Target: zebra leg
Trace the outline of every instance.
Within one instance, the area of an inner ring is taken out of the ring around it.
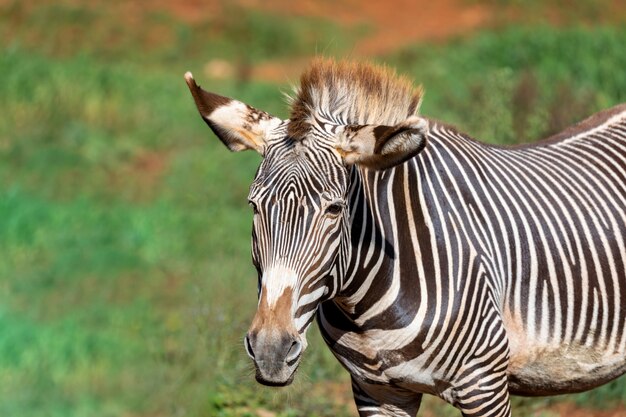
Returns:
[[[462,412],[463,417],[511,417],[511,409],[507,378],[505,370],[501,370],[475,379],[464,385],[455,387],[452,394],[453,397],[451,403]]]
[[[477,327],[476,340],[465,340],[467,344],[474,346],[473,351],[467,355],[467,361],[455,372],[456,376],[452,378],[451,387],[441,396],[462,412],[463,417],[511,417],[511,410],[507,370],[509,365],[510,352],[508,338],[498,308],[493,305],[487,305],[481,308],[482,314],[474,320]]]
[[[406,390],[385,385],[369,384],[356,380],[352,377],[352,386],[354,398],[360,417],[415,417],[418,411],[421,402],[422,394],[417,393]]]

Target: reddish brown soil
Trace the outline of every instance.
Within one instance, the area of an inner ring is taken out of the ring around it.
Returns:
[[[163,13],[194,24],[228,14],[240,8],[257,10],[282,16],[286,19],[295,16],[311,16],[329,20],[352,32],[358,27],[367,27],[366,33],[344,52],[351,57],[369,57],[383,54],[410,44],[422,41],[443,41],[451,37],[465,36],[479,29],[517,23],[586,24],[626,22],[626,3],[622,0],[573,1],[551,0],[544,2],[504,2],[496,0],[397,0],[375,1],[349,0],[165,0],[104,2],[106,0],[94,0],[88,3],[77,0],[58,0],[66,4],[76,4],[96,10],[104,10],[124,20],[125,24],[139,28],[151,13]],[[283,83],[287,81],[295,82],[308,61],[305,56],[294,60],[264,62],[246,70],[252,78]],[[163,30],[152,22],[140,35],[141,40],[148,46],[168,43],[173,35],[169,30]],[[40,5],[40,0],[21,0],[20,5],[20,14],[27,15]],[[225,69],[227,79],[236,76],[239,70],[231,65]],[[120,41],[113,33],[107,42],[114,44]],[[5,7],[12,4],[12,0],[0,0],[0,6]],[[75,38],[76,34],[68,33],[67,39]],[[211,71],[206,71],[208,75],[220,78]],[[72,51],[72,42],[65,47]],[[19,21],[19,15],[13,19]]]
[[[626,18],[626,5],[620,0],[600,0],[596,4],[586,1],[569,3],[567,8],[557,1],[541,2],[531,2],[527,5],[522,2],[508,2],[469,0],[397,0],[375,1],[349,0],[182,0],[153,0],[149,7],[166,11],[187,21],[196,22],[223,12],[227,4],[236,4],[244,8],[249,8],[286,16],[313,16],[330,20],[344,26],[354,26],[364,24],[372,29],[363,39],[355,44],[352,53],[358,55],[371,55],[384,53],[404,45],[426,40],[444,40],[452,36],[466,35],[476,29],[523,22],[561,24],[592,24],[625,22]],[[140,6],[145,9],[144,2]]]
[[[151,152],[147,151],[138,155],[133,162],[131,171],[134,174],[142,177],[142,180],[149,184],[157,181],[166,169],[168,164],[168,155],[163,153]]]
[[[149,201],[158,190],[158,185],[160,181],[167,172],[169,167],[170,153],[166,151],[159,152],[144,150],[137,155],[119,170],[111,171],[108,176],[108,184],[112,190],[121,189],[126,189],[131,191],[129,197],[136,201]]]
[[[370,1],[351,0],[329,1],[330,0],[293,2],[286,0],[242,0],[251,8],[261,8],[278,13],[324,17],[343,25],[354,26],[360,24],[366,24],[374,29],[364,39],[356,44],[352,52],[357,55],[370,55],[383,53],[403,45],[420,40],[444,39],[450,36],[462,34],[487,24],[491,16],[491,9],[485,6],[461,0],[404,0]]]
[[[604,410],[582,409],[571,403],[562,403],[546,409],[557,416],[564,417],[622,417],[626,416],[626,408],[624,406],[609,410]]]
[[[455,36],[466,35],[477,29],[516,23],[585,24],[626,23],[626,3],[622,0],[598,0],[594,2],[587,0],[566,2],[557,0],[525,2],[506,2],[495,0],[388,0],[384,1],[340,0],[164,0],[107,2],[103,0],[94,0],[88,4],[79,0],[58,0],[58,3],[79,5],[96,10],[106,10],[121,18],[130,25],[140,25],[144,17],[155,12],[162,12],[191,23],[196,23],[228,13],[238,8],[253,9],[283,16],[286,20],[291,16],[311,16],[326,19],[345,27],[364,25],[371,30],[348,52],[358,56],[369,56],[384,53],[402,46],[420,41],[439,41]],[[42,1],[30,0],[21,0],[19,9],[25,14],[41,5]],[[147,42],[163,42],[163,33],[146,34]],[[14,0],[0,0],[0,7],[8,7]],[[42,3],[56,3],[46,0]]]
[[[348,0],[304,0],[300,1],[280,0],[238,0],[240,6],[283,15],[287,18],[291,16],[312,16],[330,20],[344,27],[353,28],[363,25],[368,28],[367,33],[346,52],[351,56],[360,57],[376,56],[418,41],[431,40],[437,41],[467,33],[479,28],[492,25],[494,13],[490,7],[465,0],[402,0],[372,1]],[[250,69],[252,78],[281,83],[287,81],[294,82],[310,60],[305,58],[260,63]],[[200,20],[209,13],[220,13],[222,8],[214,3],[208,8],[194,0],[184,0],[169,4],[161,3],[177,16],[184,19]]]
[[[442,41],[451,37],[467,35],[480,28],[502,26],[512,23],[590,24],[626,22],[626,4],[617,0],[600,0],[596,5],[589,2],[572,2],[566,7],[557,1],[525,3],[470,0],[395,0],[377,1],[343,0],[213,0],[206,2],[199,0],[153,0],[150,7],[170,13],[179,18],[193,22],[224,13],[228,5],[236,4],[241,7],[282,15],[287,19],[291,16],[312,16],[330,20],[344,27],[353,28],[364,25],[370,30],[345,53],[353,57],[367,57],[379,55],[407,45],[422,41]],[[275,61],[258,64],[249,69],[252,78],[283,83],[287,80],[294,83],[309,60],[301,58],[294,60]]]

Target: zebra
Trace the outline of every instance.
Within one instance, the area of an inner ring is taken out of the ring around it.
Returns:
[[[354,399],[360,416],[416,416],[423,393],[438,396],[468,416],[511,416],[510,394],[537,396],[579,392],[601,385],[626,373],[626,103],[601,112],[555,136],[533,144],[504,147],[480,143],[446,124],[418,115],[423,90],[389,68],[366,63],[317,58],[303,74],[290,102],[290,118],[285,121],[248,105],[201,89],[189,72],[184,75],[201,117],[230,151],[256,150],[263,158],[247,197],[253,212],[252,261],[258,272],[258,307],[243,344],[255,365],[257,382],[271,386],[290,385],[307,344],[306,332],[315,317],[327,346],[351,376]]]

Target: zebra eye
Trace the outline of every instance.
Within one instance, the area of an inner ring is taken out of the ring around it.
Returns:
[[[343,204],[339,203],[332,203],[327,206],[325,210],[325,214],[327,214],[331,216],[337,216],[342,213],[343,208]]]
[[[258,214],[258,209],[256,203],[253,203],[255,202],[249,200],[248,203],[252,209],[254,214]]]

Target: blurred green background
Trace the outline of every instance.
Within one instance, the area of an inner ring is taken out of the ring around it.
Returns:
[[[355,416],[347,376],[322,344],[316,328],[310,331],[311,344],[293,387],[272,390],[256,384],[241,342],[256,305],[256,275],[250,263],[249,241],[251,217],[246,202],[247,190],[260,159],[254,153],[232,154],[226,151],[199,118],[181,75],[190,69],[204,88],[237,98],[282,117],[288,117],[282,93],[289,91],[310,58],[315,55],[372,59],[394,67],[426,87],[423,114],[451,123],[476,137],[492,143],[519,143],[544,137],[601,109],[626,101],[626,5],[619,1],[480,1],[468,0],[361,2],[355,0],[173,1],[0,0],[0,416],[17,417],[171,416],[272,417]],[[624,378],[589,393],[554,398],[514,399],[515,413],[520,416],[626,416],[626,382]],[[437,399],[425,399],[420,416],[453,416],[457,413]]]

